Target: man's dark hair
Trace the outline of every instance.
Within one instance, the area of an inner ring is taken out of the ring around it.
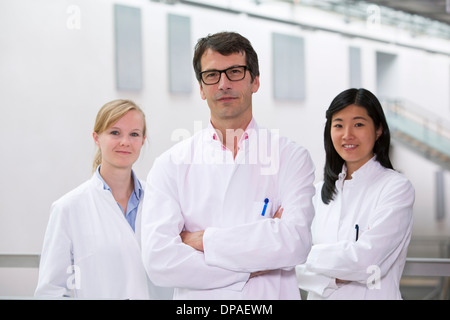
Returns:
[[[258,57],[249,40],[238,33],[232,32],[221,32],[219,33],[213,34],[203,38],[199,39],[195,47],[193,62],[194,71],[198,81],[201,81],[200,72],[202,72],[201,59],[206,50],[209,49],[216,51],[221,54],[227,56],[236,53],[245,53],[247,67],[250,73],[252,82],[256,76],[259,76],[259,72]]]

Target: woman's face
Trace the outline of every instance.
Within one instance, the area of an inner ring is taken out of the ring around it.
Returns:
[[[142,147],[145,141],[145,136],[143,135],[144,125],[144,119],[141,113],[135,110],[130,110],[115,123],[103,132],[98,135],[95,131],[93,134],[94,140],[101,151],[102,155],[102,167],[105,166],[117,168],[131,168],[134,163],[138,158]]]
[[[350,105],[345,108],[337,112],[332,116],[331,125],[331,137],[334,147],[339,155],[343,158],[346,163],[348,171],[348,177],[374,156],[373,150],[375,142],[382,132],[382,126],[376,129],[373,120],[368,114],[365,108],[355,105]]]

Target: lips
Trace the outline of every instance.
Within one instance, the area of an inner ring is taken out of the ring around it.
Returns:
[[[237,98],[235,95],[230,92],[221,92],[217,94],[216,99],[217,101],[228,102],[226,101],[231,101]]]
[[[127,154],[131,154],[131,152],[127,151],[123,151],[119,150],[115,152],[117,153],[127,155]]]
[[[346,150],[351,150],[355,149],[358,145],[354,144],[345,144],[341,146]]]
[[[228,102],[233,100],[237,98],[234,97],[224,96],[225,97],[221,97],[218,99],[216,100],[223,102]]]

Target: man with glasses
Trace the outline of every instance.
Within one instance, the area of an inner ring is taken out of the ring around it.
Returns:
[[[314,168],[308,152],[293,142],[257,125],[252,114],[252,95],[259,90],[259,71],[257,55],[248,40],[237,33],[222,32],[200,39],[196,45],[193,62],[202,97],[210,107],[210,122],[208,128],[179,143],[157,158],[147,180],[142,221],[142,247],[144,264],[151,280],[157,285],[175,287],[174,299],[300,299],[294,266],[305,262],[311,246],[310,224],[313,217],[312,197],[314,193]]]

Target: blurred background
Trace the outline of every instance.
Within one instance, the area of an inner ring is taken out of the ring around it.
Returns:
[[[197,39],[218,31],[237,31],[250,40],[259,56],[261,88],[253,97],[254,115],[260,126],[277,129],[309,150],[316,167],[316,181],[321,180],[324,162],[323,131],[326,109],[337,94],[350,87],[363,87],[375,93],[382,102],[392,133],[391,157],[395,168],[409,178],[416,190],[413,233],[402,283],[402,293],[405,299],[448,299],[450,263],[450,1],[441,0],[427,1],[391,0],[369,1],[333,0],[213,0],[186,1],[178,0],[0,0],[0,134],[2,138],[0,162],[0,297],[32,297],[37,281],[39,256],[52,202],[89,178],[95,149],[92,134],[96,112],[108,101],[119,98],[132,99],[142,107],[147,116],[148,140],[134,169],[141,180],[145,179],[155,157],[185,137],[206,126],[209,120],[209,109],[200,96],[192,65],[192,54]]]

